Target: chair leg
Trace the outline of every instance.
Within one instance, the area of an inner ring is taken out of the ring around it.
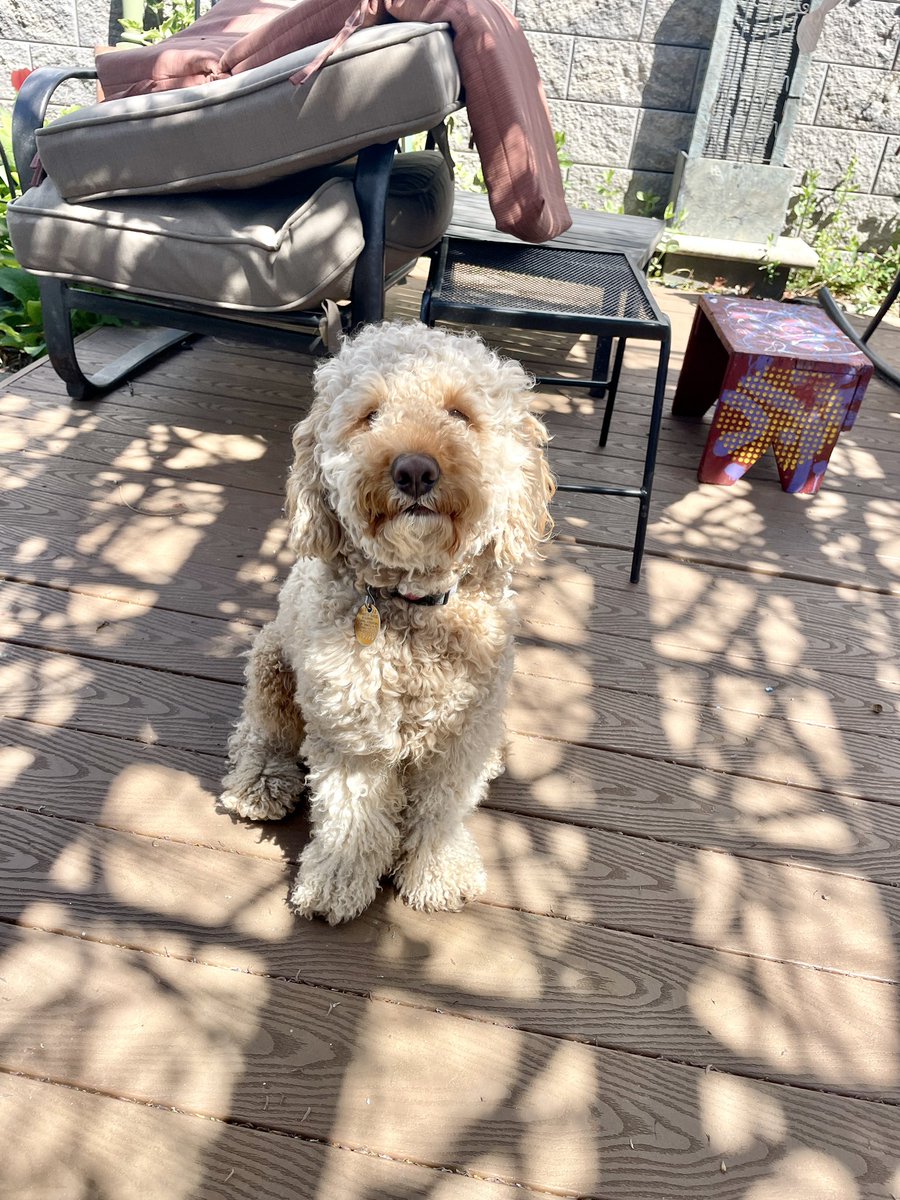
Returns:
[[[612,338],[606,337],[597,337],[593,363],[592,378],[597,379],[609,379],[609,374],[612,346]],[[590,388],[588,393],[591,397],[601,399],[605,397],[607,389],[605,385]]]
[[[642,483],[640,491],[639,514],[632,559],[630,581],[635,584],[639,582],[647,527],[649,516],[650,504],[665,396],[670,348],[671,333],[667,331],[665,338],[660,344],[660,351]]]
[[[364,247],[356,263],[351,293],[352,331],[366,324],[382,320],[384,315],[385,267],[385,232],[386,206],[395,147],[394,141],[367,147],[359,153],[354,179],[354,189],[363,229]]]
[[[182,344],[193,336],[182,330],[157,330],[142,342],[93,375],[87,376],[78,364],[65,283],[61,280],[41,278],[39,282],[44,330],[48,356],[55,371],[66,385],[68,394],[75,402],[94,398],[108,391],[168,350]]]
[[[618,389],[627,339],[620,336],[617,340],[616,352],[612,374],[609,385],[599,441],[599,447],[604,448],[607,442]]]

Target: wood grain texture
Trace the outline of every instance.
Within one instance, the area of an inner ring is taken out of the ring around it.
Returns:
[[[897,978],[892,944],[900,927],[900,891],[880,885],[861,872],[842,872],[840,859],[826,860],[824,872],[798,848],[791,863],[772,851],[759,861],[736,844],[736,855],[647,838],[655,830],[634,820],[634,834],[586,828],[485,808],[470,822],[489,868],[488,902],[513,909],[561,916],[649,936],[658,936],[767,959],[781,959],[888,980]],[[215,811],[214,802],[221,760],[206,755],[195,764],[188,754],[158,747],[146,757],[137,744],[92,738],[82,747],[72,732],[53,754],[54,730],[27,726],[31,742],[20,741],[19,721],[4,726],[6,781],[1,800],[5,806],[30,800],[32,810],[158,838],[231,850],[257,857],[296,860],[307,836],[302,804],[298,816],[286,822],[249,825]],[[55,773],[61,774],[64,788],[46,786]],[[571,779],[569,764],[562,763],[559,779]]]
[[[241,621],[227,621],[160,610],[153,607],[25,584],[7,583],[0,594],[0,640],[75,655],[88,655],[118,663],[126,663],[235,683],[243,682],[244,657],[258,628]]]
[[[3,964],[17,966],[0,991],[0,1065],[63,1083],[77,1082],[99,1091],[404,1157],[568,1192],[616,1199],[641,1195],[649,1174],[662,1194],[695,1200],[745,1197],[751,1187],[788,1181],[798,1159],[811,1155],[824,1179],[869,1197],[889,1195],[900,1125],[897,1108],[754,1081],[378,1002],[309,987],[6,926],[0,929]],[[72,1032],[111,1027],[118,1036],[72,1038]]]
[[[0,1190],[17,1200],[50,1200],[86,1196],[107,1196],[122,1200],[260,1200],[321,1200],[325,1194],[344,1200],[495,1200],[537,1200],[537,1192],[369,1155],[258,1129],[205,1120],[171,1110],[133,1103],[17,1076],[0,1074],[0,1122],[6,1148],[0,1167]]]
[[[161,744],[222,755],[230,729],[240,711],[241,689],[237,685],[87,659],[8,644],[0,647],[0,715],[52,726],[63,726],[127,739],[151,745]]]
[[[733,489],[696,486],[706,426],[665,419],[644,575],[640,588],[627,584],[636,506],[627,500],[558,497],[558,541],[517,582],[522,620],[507,768],[470,824],[488,865],[489,893],[460,914],[413,914],[387,885],[370,911],[347,928],[293,920],[284,899],[308,832],[304,813],[271,825],[234,821],[215,809],[225,741],[239,706],[241,641],[269,614],[289,560],[280,516],[292,425],[310,403],[311,359],[205,339],[96,404],[74,406],[46,363],[0,389],[0,622],[0,954],[0,1128],[9,1132],[0,1173],[51,1163],[64,1195],[167,1196],[306,1196],[320,1200],[511,1197],[521,1184],[590,1199],[885,1200],[897,1191],[900,1095],[897,948],[900,938],[900,764],[897,760],[900,552],[895,392],[872,385],[856,429],[841,439],[822,492],[812,502],[785,495],[764,463]],[[608,450],[595,449],[601,409],[582,392],[551,388],[540,394],[561,476],[633,480],[640,467],[654,364],[649,348],[632,345]],[[543,373],[583,369],[591,340],[497,329],[490,339]],[[143,335],[128,328],[100,330],[79,345],[92,369]],[[693,311],[690,297],[661,292],[675,335],[671,392]],[[392,311],[415,313],[419,283],[392,293]]]
[[[292,869],[282,862],[256,859],[233,869],[235,856],[26,814],[0,812],[0,833],[9,855],[0,868],[0,919],[224,967],[237,968],[425,1008],[435,1008],[545,1034],[761,1078],[900,1102],[900,1055],[895,1040],[897,989],[885,983],[665,941],[482,904],[438,917],[412,912],[387,890],[374,907],[349,927],[333,929],[321,922],[298,921],[285,909]],[[495,869],[497,894],[509,878]],[[223,928],[213,942],[208,933],[216,924]]]
[[[692,846],[725,850],[742,857],[816,867],[840,875],[896,885],[900,882],[900,812],[897,807],[713,773],[672,764],[515,736],[510,740],[507,771],[493,783],[484,808]],[[279,845],[266,837],[266,826],[223,819],[213,808],[223,768],[222,755],[160,746],[20,720],[0,719],[0,803],[142,834],[247,853],[280,857]],[[290,852],[295,858],[304,836],[300,830]],[[278,841],[290,836],[281,826]]]
[[[759,778],[765,781],[790,783],[842,795],[900,803],[897,780],[900,769],[900,745],[888,738],[828,729],[768,715],[662,698],[650,700],[632,693],[598,687],[583,681],[576,684],[544,679],[538,687],[516,687],[507,709],[509,726],[515,732],[531,736],[545,736],[614,751],[670,760],[687,765]]]
[[[509,738],[506,772],[491,785],[488,806],[683,844],[714,847],[749,857],[797,862],[836,872],[893,884],[900,883],[900,812],[897,807],[780,783],[774,783],[615,752],[521,736]]]

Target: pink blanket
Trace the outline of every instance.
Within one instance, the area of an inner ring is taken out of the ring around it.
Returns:
[[[490,205],[499,229],[530,242],[544,242],[564,232],[572,223],[564,196],[546,98],[529,45],[517,21],[498,0],[222,0],[189,29],[155,46],[98,55],[97,68],[106,100],[210,82],[254,68],[305,47],[334,38],[337,45],[353,28],[386,20],[447,22],[451,25],[470,124],[483,167]],[[302,86],[314,86],[314,76]]]

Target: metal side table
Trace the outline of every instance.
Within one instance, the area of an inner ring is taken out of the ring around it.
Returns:
[[[580,250],[549,244],[534,246],[522,243],[482,242],[447,235],[434,255],[421,307],[422,320],[430,325],[440,321],[593,335],[600,339],[617,338],[613,369],[608,378],[575,379],[538,376],[537,384],[608,390],[599,443],[606,446],[628,338],[658,342],[659,353],[641,486],[558,483],[558,491],[638,498],[639,512],[633,548],[630,578],[634,584],[639,580],[644,547],[663,406],[670,347],[670,324],[655,302],[643,276],[627,253],[607,250]]]

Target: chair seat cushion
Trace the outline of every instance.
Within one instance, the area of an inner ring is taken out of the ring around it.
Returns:
[[[213,187],[243,189],[345,158],[366,146],[431,128],[461,106],[459,74],[447,25],[395,23],[359,31],[322,67],[311,88],[297,88],[289,78],[317,57],[317,45],[212,84],[125,98],[87,107],[54,122],[37,133],[39,158],[61,197],[73,202],[150,193],[203,191]]]
[[[363,233],[353,188],[351,164],[291,176],[260,188],[75,203],[64,201],[50,178],[8,206],[8,224],[18,262],[35,274],[63,278],[170,300],[236,310],[279,311],[309,308],[324,299],[347,299],[355,263],[363,247]],[[387,271],[391,272],[416,258],[440,240],[452,212],[453,184],[445,162],[437,151],[423,151],[399,156],[394,163],[387,209]]]

